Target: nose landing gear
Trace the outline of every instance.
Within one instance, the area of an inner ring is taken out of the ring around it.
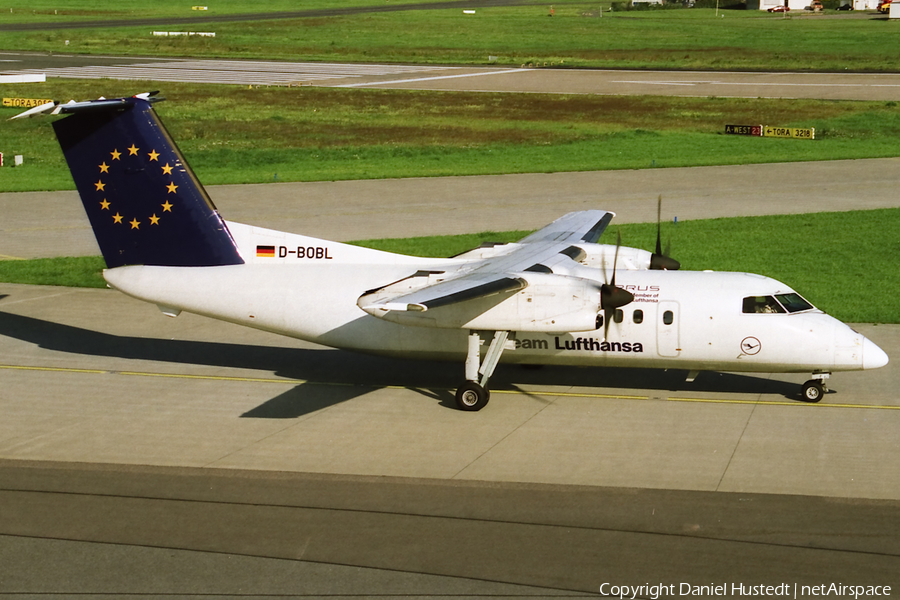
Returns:
[[[830,373],[814,373],[812,379],[804,383],[802,387],[802,397],[804,401],[815,403],[820,401],[824,394],[828,393],[828,389],[825,381],[830,377]]]

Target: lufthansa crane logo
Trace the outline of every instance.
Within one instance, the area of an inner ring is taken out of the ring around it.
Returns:
[[[761,346],[761,342],[757,338],[753,337],[747,337],[742,340],[741,345],[741,350],[743,354],[748,355],[754,355],[760,352]]]

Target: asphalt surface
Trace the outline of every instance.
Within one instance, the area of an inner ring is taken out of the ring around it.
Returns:
[[[39,597],[53,597],[60,589],[72,595],[132,597],[306,597],[566,597],[596,594],[606,584],[702,585],[768,585],[811,586],[833,581],[896,586],[899,545],[895,530],[881,526],[895,520],[896,504],[865,501],[843,504],[820,498],[555,486],[503,485],[232,471],[16,463],[11,469],[0,461],[3,482],[0,528],[15,534],[0,537],[0,555],[9,574],[1,585],[7,593],[28,589]]]

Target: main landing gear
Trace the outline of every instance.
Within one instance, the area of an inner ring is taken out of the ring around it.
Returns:
[[[500,359],[509,335],[509,331],[496,331],[483,361],[480,361],[480,350],[481,338],[477,332],[470,332],[468,339],[468,349],[465,365],[466,381],[456,390],[456,400],[458,408],[465,411],[479,411],[489,402],[490,394],[486,386]]]
[[[804,401],[815,403],[820,401],[824,394],[828,392],[826,381],[829,377],[831,373],[814,373],[812,379],[804,383],[802,387],[802,397]]]

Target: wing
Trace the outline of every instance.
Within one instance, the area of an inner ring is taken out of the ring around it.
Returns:
[[[365,311],[380,317],[379,312],[390,311],[404,311],[421,312],[440,307],[501,294],[505,292],[515,292],[525,288],[528,284],[523,278],[500,276],[492,274],[469,274],[432,284],[426,284],[410,293],[391,293],[396,290],[415,286],[413,280],[416,276],[360,296],[358,304]]]
[[[521,290],[528,286],[527,280],[520,275],[524,272],[551,273],[550,265],[577,257],[580,250],[571,246],[576,243],[596,242],[611,220],[615,213],[597,210],[570,213],[521,240],[512,251],[480,262],[473,268],[455,273],[423,272],[381,288],[367,292],[359,298],[358,306],[370,314],[383,317],[388,311],[423,312],[431,309]]]
[[[595,243],[609,224],[615,213],[599,210],[589,210],[569,213],[560,218],[543,228],[522,239],[519,243],[523,244],[543,242],[562,242],[575,243],[580,242]]]
[[[578,243],[595,243],[613,218],[614,213],[600,210],[592,210],[569,213],[545,227],[520,240],[512,251],[496,257],[487,259],[475,272],[507,273],[517,273],[525,271],[550,272],[550,264],[560,260],[575,259],[584,252],[571,246]]]

